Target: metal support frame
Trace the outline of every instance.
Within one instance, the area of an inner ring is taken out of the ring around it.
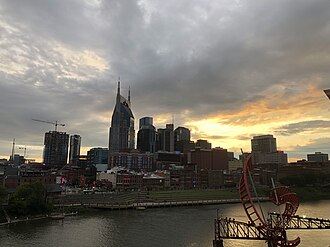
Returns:
[[[292,217],[291,221],[287,223],[286,229],[330,229],[330,219],[316,218],[301,216],[296,215]],[[271,213],[269,214],[270,218],[270,223],[271,227],[273,227],[277,225],[280,220],[280,215],[277,213]]]

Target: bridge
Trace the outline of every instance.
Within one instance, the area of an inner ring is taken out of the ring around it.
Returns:
[[[287,223],[286,229],[330,229],[330,219],[317,218],[302,216],[296,215],[292,217],[291,221]],[[274,226],[278,225],[281,220],[281,217],[279,213],[269,213],[270,217],[271,227],[276,227]]]
[[[215,235],[214,246],[219,247],[223,247],[223,239],[234,239],[257,240],[266,240],[268,239],[260,232],[259,227],[249,223],[237,221],[231,218],[218,218],[214,220],[215,228]],[[330,219],[317,218],[301,216],[295,215],[287,226],[285,230],[296,229],[302,230],[305,229],[311,230],[312,229],[330,229]],[[270,213],[269,217],[271,229],[278,225],[281,220],[281,215],[277,213]],[[285,234],[282,234],[278,240],[285,239]]]
[[[253,170],[252,161],[252,155],[250,154],[244,162],[243,171],[239,184],[239,188],[240,200],[247,216],[249,222],[241,222],[231,218],[219,218],[219,215],[215,220],[215,238],[213,242],[213,247],[223,247],[223,239],[265,240],[268,244],[268,246],[293,247],[300,245],[300,237],[290,240],[287,239],[286,230],[295,229],[330,229],[330,220],[328,219],[307,217],[303,216],[295,215],[299,205],[299,199],[297,194],[291,192],[289,188],[285,186],[280,186],[276,187],[274,182],[272,179],[273,187],[271,190],[269,198],[276,206],[284,205],[283,213],[269,213],[267,219],[264,214],[259,200],[258,202],[259,208],[254,204],[255,200],[252,195],[257,195],[256,189],[254,183],[252,174]]]

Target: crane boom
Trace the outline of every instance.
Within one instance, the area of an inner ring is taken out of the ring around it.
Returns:
[[[53,122],[47,121],[36,119],[31,119],[34,121],[41,122],[45,123],[52,124],[55,126],[55,131],[57,131],[57,126],[65,126],[65,124],[58,123],[57,121]]]

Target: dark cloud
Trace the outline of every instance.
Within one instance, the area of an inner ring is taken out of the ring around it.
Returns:
[[[310,131],[315,132],[321,130],[319,129],[325,130],[330,128],[330,121],[320,120],[312,120],[310,121],[305,121],[301,122],[293,123],[276,128],[275,133],[279,135],[289,136],[307,131]]]
[[[61,1],[39,0],[35,1],[13,0],[0,0],[0,90],[1,140],[9,140],[15,136],[26,144],[30,142],[42,144],[43,132],[52,128],[32,122],[34,118],[67,123],[66,132],[82,134],[84,146],[106,146],[108,129],[115,99],[117,77],[121,75],[124,93],[131,86],[134,115],[137,119],[145,115],[172,114],[185,117],[176,119],[177,125],[181,125],[191,119],[198,119],[226,111],[237,110],[248,103],[268,97],[262,93],[271,86],[284,81],[289,81],[291,86],[287,88],[287,95],[296,95],[302,87],[301,83],[315,76],[320,78],[315,86],[323,90],[329,77],[330,24],[328,1],[299,1],[299,4],[285,0],[273,1],[180,1],[87,1],[73,0]],[[289,125],[283,133],[295,133],[295,126]],[[8,147],[0,144],[0,154],[7,154]],[[100,65],[94,65],[97,59]]]

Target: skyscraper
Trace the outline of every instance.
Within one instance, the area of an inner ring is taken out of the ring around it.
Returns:
[[[181,141],[185,140],[186,141],[190,141],[190,130],[188,128],[182,127],[177,127],[174,132],[175,137],[175,141]]]
[[[139,132],[138,130],[137,141],[137,149],[141,150],[143,152],[147,152],[154,153],[156,150],[156,135],[157,135],[155,127],[153,125],[153,118],[151,117],[144,117],[140,119]]]
[[[158,128],[157,145],[157,151],[161,151],[174,152],[174,125],[172,124],[166,124],[166,128],[164,129],[160,128],[159,130]]]
[[[151,117],[144,117],[140,119],[139,122],[139,129],[140,129],[145,126],[153,126],[153,118]]]
[[[66,132],[50,131],[46,133],[45,134],[44,143],[44,147],[43,160],[44,164],[48,165],[52,167],[61,167],[65,165],[66,165],[67,161],[68,153],[68,148],[69,136]]]
[[[70,142],[69,159],[69,164],[72,165],[75,163],[75,160],[79,159],[81,143],[81,136],[79,135],[71,135],[70,138]]]
[[[253,157],[252,161],[254,165],[259,164],[286,164],[287,162],[287,154],[282,151],[278,151],[277,148],[276,138],[273,137],[273,135],[263,135],[259,136],[254,136],[252,140],[251,141],[251,146]]]
[[[182,153],[187,153],[191,150],[194,149],[194,142],[190,141],[190,131],[188,128],[182,127],[177,127],[174,132],[174,147],[175,151],[178,151]]]
[[[263,135],[259,136],[254,136],[252,140],[251,139],[251,144],[252,152],[255,153],[259,152],[264,153],[276,152],[277,151],[276,138],[273,137],[273,135]]]
[[[109,153],[114,152],[118,152],[126,148],[133,149],[135,144],[134,116],[131,110],[130,90],[128,94],[128,99],[124,98],[120,93],[120,81],[118,81],[118,87],[117,91],[116,104],[113,112],[109,134]]]
[[[87,164],[90,165],[94,165],[97,169],[97,171],[106,171],[108,167],[108,159],[109,155],[108,148],[104,148],[98,147],[97,148],[93,148],[88,151],[87,152]]]

